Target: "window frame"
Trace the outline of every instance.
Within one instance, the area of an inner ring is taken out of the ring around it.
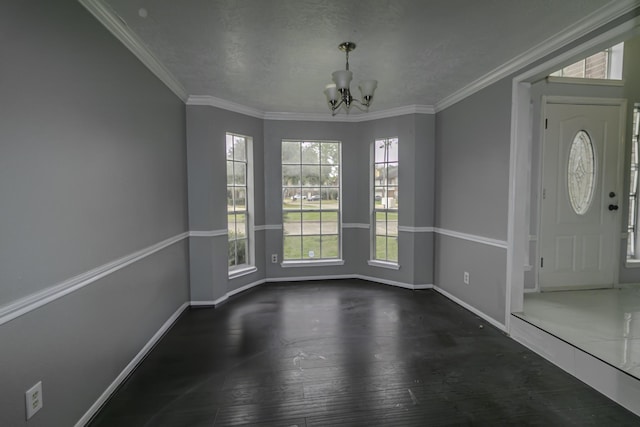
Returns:
[[[638,193],[640,189],[640,164],[639,160],[640,152],[640,104],[635,104],[633,108],[630,140],[631,144],[629,155],[629,187],[627,193],[627,199],[628,205],[627,210],[627,234],[626,261],[625,263],[627,267],[640,267],[640,247],[638,239],[638,206],[639,201]]]
[[[394,187],[396,194],[396,201],[399,193],[400,150],[399,137],[395,137],[376,138],[371,145],[370,178],[370,231],[370,257],[368,264],[371,266],[381,267],[396,270],[400,268],[399,231],[399,220],[400,212],[397,203],[394,208],[383,207],[378,208],[376,204],[376,189],[383,187],[385,188]],[[387,169],[389,164],[396,164],[397,170],[396,182],[392,186],[387,182],[383,185],[376,185],[376,165],[384,164]],[[381,143],[386,144],[393,143],[394,140],[398,147],[397,154],[397,160],[391,162],[389,159],[388,149],[385,149],[385,161],[381,162],[376,162],[376,146]],[[377,218],[380,213],[385,213],[385,234],[382,235],[378,234],[377,225]],[[384,236],[386,245],[385,250],[385,259],[378,258],[378,237]],[[396,230],[395,235],[388,233],[389,221],[388,217],[389,213],[395,214],[396,218]],[[389,239],[395,237],[396,247],[395,260],[389,257],[389,249],[388,245]],[[388,201],[388,189],[381,197],[381,202],[385,195]]]
[[[227,192],[227,201],[226,205],[227,209],[227,243],[228,247],[227,252],[229,258],[230,254],[230,244],[232,240],[232,236],[230,232],[229,216],[233,213],[235,215],[244,214],[245,218],[245,256],[246,262],[240,264],[228,265],[228,275],[230,279],[242,276],[257,271],[255,264],[255,243],[254,208],[254,194],[253,153],[253,137],[234,132],[225,132],[225,158],[227,173],[227,180],[226,184]],[[233,211],[229,211],[229,189],[243,188],[245,192],[245,206],[244,210],[238,210],[233,204]],[[231,160],[228,156],[228,148],[229,138],[240,138],[244,140],[245,160],[235,160],[235,150]],[[244,186],[229,182],[229,173],[228,166],[229,162],[243,164],[245,172],[244,181]],[[236,235],[234,242],[239,240]],[[234,224],[237,230],[237,220]],[[235,256],[237,262],[237,253]]]
[[[571,63],[549,74],[548,79],[551,81],[578,83],[603,84],[610,82],[620,82],[622,79],[622,71],[624,51],[624,41],[615,45],[587,56]],[[606,54],[605,59],[606,63],[604,71],[605,73],[604,77],[586,77],[588,68],[587,63],[590,59],[602,53]],[[564,75],[569,67],[576,67],[580,65],[583,71],[582,76]]]
[[[282,267],[316,266],[321,265],[343,265],[342,250],[342,142],[337,140],[283,139],[281,143],[281,154],[280,158],[281,172],[280,176],[282,201],[281,205],[282,223]],[[307,234],[307,236],[319,238],[320,256],[304,256],[304,235],[305,214],[318,214],[317,220],[319,228],[318,234]],[[304,184],[302,174],[297,185],[285,184],[284,177],[285,167],[296,166],[300,167],[301,173],[304,167],[318,167],[320,171],[318,184]],[[322,144],[338,144],[338,163],[323,163],[321,152]],[[322,245],[323,236],[337,236],[337,253],[335,257],[323,257]],[[300,144],[300,153],[299,162],[293,163],[285,163],[284,154],[284,146],[291,143]],[[322,168],[329,166],[338,166],[338,177],[336,185],[322,185]],[[300,258],[287,258],[287,237],[300,236]],[[320,144],[318,155],[318,162],[308,163],[303,158],[303,144]],[[323,214],[335,214],[336,222],[336,233],[323,233]],[[286,220],[287,214],[300,214],[299,234],[288,234],[287,224],[296,222]],[[307,197],[314,190],[318,191],[318,208],[304,207]],[[329,195],[336,193],[337,209],[323,208],[322,204],[324,200],[330,200]],[[299,198],[291,200],[300,200],[300,208],[285,208],[285,199],[292,198],[291,194]],[[322,198],[325,190],[328,198]]]

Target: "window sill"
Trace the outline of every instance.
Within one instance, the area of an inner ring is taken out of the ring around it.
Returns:
[[[640,268],[640,259],[627,259],[625,262],[625,267],[628,268]]]
[[[345,264],[344,260],[340,259],[336,259],[334,260],[320,260],[312,261],[308,260],[298,261],[285,261],[281,263],[281,267],[285,268],[306,267],[331,266],[339,266]]]
[[[253,266],[245,266],[247,267],[242,267],[229,271],[228,279],[233,279],[247,275],[253,273],[257,271],[257,267]]]
[[[401,266],[397,263],[383,261],[375,260],[368,260],[367,262],[369,266],[371,266],[389,269],[395,270],[399,270]]]

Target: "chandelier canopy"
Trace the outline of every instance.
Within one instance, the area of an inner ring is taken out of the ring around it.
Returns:
[[[339,45],[339,49],[346,53],[346,69],[333,72],[332,77],[333,83],[327,85],[324,91],[333,117],[337,114],[342,106],[345,111],[348,114],[352,105],[354,105],[362,111],[367,111],[372,101],[377,84],[377,80],[365,80],[360,83],[359,88],[362,95],[362,100],[358,100],[351,95],[350,86],[353,74],[349,69],[349,53],[356,48],[356,44],[352,42],[344,42]]]

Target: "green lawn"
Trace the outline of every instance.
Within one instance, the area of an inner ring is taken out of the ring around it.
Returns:
[[[297,235],[293,236],[284,236],[284,260],[319,259],[338,258],[339,254],[339,240],[337,235],[313,236],[304,236]],[[313,258],[309,254],[310,250],[314,252]]]
[[[397,238],[395,237],[376,236],[376,259],[383,261],[398,262],[398,247]]]

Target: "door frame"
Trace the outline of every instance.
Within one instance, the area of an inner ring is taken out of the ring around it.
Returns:
[[[524,303],[524,275],[529,257],[529,235],[531,194],[530,175],[532,151],[532,132],[531,83],[546,77],[550,72],[590,54],[640,34],[640,17],[634,17],[579,44],[515,76],[512,81],[511,89],[511,112],[508,215],[505,308],[505,328],[510,331],[511,312],[522,312]]]
[[[626,114],[627,100],[620,98],[608,98],[586,97],[543,95],[541,102],[539,154],[540,158],[537,185],[538,195],[542,194],[543,188],[544,154],[544,148],[546,141],[544,130],[544,123],[547,116],[547,109],[549,104],[604,106],[612,106],[619,107],[619,124],[618,156],[616,164],[615,187],[619,193],[619,204],[622,208],[622,203],[626,200],[623,187],[625,150],[626,144]],[[613,254],[611,262],[613,263],[613,278],[612,288],[618,287],[619,283],[621,247],[620,235],[624,210],[620,209],[615,230],[613,234]],[[539,274],[540,267],[539,262],[541,253],[542,207],[542,197],[537,197],[537,215],[538,221],[536,233],[535,268],[537,272],[535,276],[535,290],[540,292]],[[571,290],[580,290],[581,286],[571,287]],[[585,286],[584,289],[593,289],[593,286]],[[557,290],[566,290],[558,288]]]

